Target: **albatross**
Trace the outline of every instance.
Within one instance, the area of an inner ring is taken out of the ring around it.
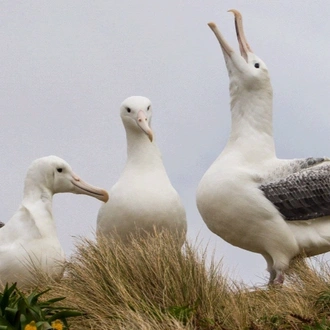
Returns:
[[[278,159],[275,152],[272,123],[272,87],[267,67],[263,61],[253,53],[244,34],[241,14],[236,10],[229,10],[234,14],[236,31],[240,54],[236,53],[229,45],[213,22],[208,24],[220,44],[226,64],[230,82],[231,132],[225,148],[204,175],[199,184],[196,197],[198,209],[204,221],[210,230],[232,245],[260,254],[265,258],[270,275],[269,284],[281,284],[292,259],[299,255],[313,256],[330,251],[330,158]]]
[[[151,128],[152,108],[151,102],[148,98],[140,96],[133,96],[124,100],[120,107],[120,115],[126,131],[127,145],[127,160],[126,165],[116,184],[109,191],[111,197],[108,202],[101,206],[97,220],[97,235],[105,237],[109,235],[115,236],[127,244],[132,237],[144,237],[146,233],[152,234],[156,231],[166,230],[177,237],[180,247],[184,242],[187,226],[185,210],[177,192],[173,187],[169,179],[163,163],[161,153],[155,142],[154,132]]]
[[[63,270],[63,263],[65,259],[64,253],[56,233],[55,223],[52,212],[52,199],[54,194],[69,192],[77,194],[84,194],[98,199],[104,202],[108,201],[108,194],[105,190],[92,186],[84,181],[77,175],[72,170],[69,164],[59,157],[53,156],[48,156],[33,161],[28,170],[25,181],[23,200],[17,211],[13,216],[0,230],[0,282],[3,286],[8,282],[17,282],[20,287],[30,287],[33,283],[35,276],[31,271],[34,267],[39,268],[53,278],[61,277]]]

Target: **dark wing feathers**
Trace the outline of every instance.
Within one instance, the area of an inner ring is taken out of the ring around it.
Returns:
[[[261,185],[259,188],[263,191],[267,199],[269,199],[277,208],[283,216],[285,220],[306,220],[320,217],[330,215],[330,165],[322,166],[311,167],[301,171],[292,174],[283,179],[270,183]]]
[[[304,169],[309,168],[313,166],[315,166],[325,162],[326,161],[328,161],[328,159],[324,158],[320,158],[308,157],[310,158],[300,159],[295,161],[299,164],[299,165],[301,169]]]

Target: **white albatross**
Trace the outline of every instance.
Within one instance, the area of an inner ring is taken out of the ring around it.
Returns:
[[[267,68],[264,62],[253,53],[244,36],[241,14],[235,10],[230,10],[234,13],[236,32],[240,50],[240,55],[234,52],[225,40],[213,22],[209,24],[220,44],[224,57],[230,80],[231,114],[232,120],[230,137],[223,151],[203,176],[197,190],[197,204],[200,214],[210,230],[232,245],[260,254],[265,258],[270,276],[269,283],[284,283],[284,274],[293,258],[301,253],[311,256],[330,251],[330,163],[328,158],[286,159],[277,159],[275,152],[272,124],[272,88]]]
[[[69,164],[60,158],[55,156],[48,156],[33,161],[27,172],[24,188],[24,194],[22,202],[18,210],[13,216],[0,230],[0,282],[3,286],[8,282],[17,282],[20,287],[28,287],[34,284],[35,275],[31,271],[34,267],[38,268],[45,272],[50,276],[56,278],[62,275],[65,256],[56,233],[55,223],[52,212],[52,198],[54,194],[68,192],[88,195],[96,198],[104,202],[108,201],[108,195],[105,190],[91,186],[79,178],[72,170]]]
[[[130,236],[137,237],[146,233],[151,233],[165,229],[174,235],[179,235],[179,244],[183,244],[187,228],[185,211],[178,194],[172,185],[165,170],[160,152],[154,140],[154,134],[150,127],[152,112],[152,105],[148,98],[140,96],[133,96],[125,99],[120,108],[120,114],[126,131],[127,143],[127,160],[126,165],[119,179],[109,192],[111,197],[108,202],[101,206],[97,221],[97,234],[104,236],[114,234],[125,242],[129,242]]]

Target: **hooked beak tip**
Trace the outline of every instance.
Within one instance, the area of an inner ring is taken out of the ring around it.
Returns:
[[[212,29],[216,28],[216,24],[214,22],[210,22],[209,21],[208,26]]]
[[[230,9],[226,12],[230,12],[234,14],[235,18],[237,17],[241,17],[241,15],[239,11],[235,9]]]
[[[103,190],[103,195],[101,199],[99,199],[105,203],[109,200],[109,195],[107,191]]]
[[[149,132],[148,135],[150,142],[153,142],[153,136],[152,132]]]

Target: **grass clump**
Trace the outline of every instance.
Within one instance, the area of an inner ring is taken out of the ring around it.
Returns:
[[[67,266],[65,277],[59,282],[52,282],[52,288],[67,298],[66,303],[84,313],[82,317],[73,319],[71,323],[72,329],[99,329],[194,330],[237,329],[248,330],[303,329],[307,330],[318,329],[330,329],[330,270],[324,262],[318,269],[309,266],[301,259],[295,262],[290,273],[286,277],[286,284],[282,287],[248,287],[240,283],[230,281],[228,276],[224,273],[220,265],[213,262],[213,258],[207,258],[207,250],[198,244],[185,243],[181,251],[172,236],[166,233],[161,233],[139,240],[133,240],[129,246],[113,238],[106,239],[102,238],[96,242],[82,238],[77,245],[77,249]]]
[[[141,240],[132,240],[131,245],[126,245],[112,238],[98,240],[98,244],[84,238],[77,247],[77,251],[67,269],[67,288],[74,296],[74,302],[88,314],[94,318],[106,320],[109,327],[117,328],[132,321],[137,317],[158,324],[158,330],[163,323],[163,329],[180,329],[189,324],[206,323],[217,323],[217,317],[215,310],[222,304],[228,293],[228,287],[225,280],[220,274],[218,267],[212,262],[207,267],[206,251],[198,252],[198,248],[185,244],[183,254],[172,237],[164,233]]]

